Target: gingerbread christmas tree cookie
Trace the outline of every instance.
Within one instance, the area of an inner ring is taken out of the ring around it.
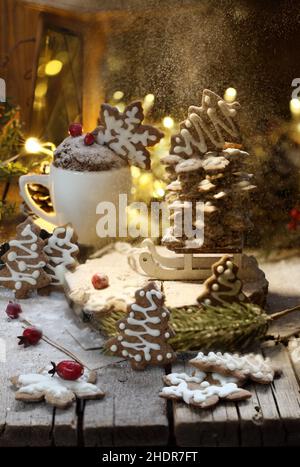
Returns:
[[[238,271],[238,267],[233,262],[229,255],[225,255],[217,262],[212,267],[212,275],[204,283],[204,290],[197,299],[199,303],[205,305],[220,306],[235,303],[248,303],[249,301],[245,294],[242,291],[242,281],[237,277]]]
[[[157,287],[154,282],[150,283],[135,293],[136,302],[128,307],[128,313],[125,318],[117,322],[118,335],[107,342],[105,346],[112,354],[124,357],[129,359],[133,369],[142,370],[149,365],[165,365],[170,363],[175,360],[176,355],[171,347],[168,343],[168,339],[174,335],[174,332],[169,325],[170,313],[164,305],[164,297],[161,291]]]
[[[15,298],[26,298],[31,291],[45,287],[50,283],[51,279],[44,269],[48,260],[46,255],[43,250],[44,246],[44,242],[39,236],[40,232],[40,228],[36,225],[29,218],[16,228],[17,233],[16,238],[10,241],[6,252],[1,259],[3,265],[0,270],[0,285],[15,290]]]
[[[76,258],[79,253],[79,249],[76,243],[77,239],[76,233],[71,225],[68,225],[55,228],[51,236],[46,240],[46,244],[43,251],[47,254],[48,260],[45,270],[51,279],[51,287],[60,288],[63,286],[65,273],[76,266]]]
[[[144,114],[141,102],[133,102],[125,108],[123,114],[116,108],[104,103],[101,107],[100,118],[101,122],[100,126],[95,130],[97,143],[101,145],[106,145],[113,151],[122,158],[126,159],[130,164],[135,165],[143,169],[149,169],[151,164],[150,157],[150,153],[146,148],[157,144],[164,134],[154,127],[149,125],[143,125]]]

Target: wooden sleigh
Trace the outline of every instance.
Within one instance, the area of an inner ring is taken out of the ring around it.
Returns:
[[[139,256],[139,263],[141,268],[149,277],[161,280],[180,281],[197,281],[207,279],[211,274],[211,266],[225,254],[230,255],[237,266],[241,267],[242,254],[242,250],[237,248],[235,249],[223,249],[219,251],[214,250],[213,252],[206,250],[206,252],[201,254],[192,252],[176,253],[171,251],[164,247],[157,247],[150,238],[143,241],[142,246],[144,249]]]

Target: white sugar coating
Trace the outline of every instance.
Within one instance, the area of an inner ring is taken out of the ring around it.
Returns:
[[[126,326],[125,327],[125,323],[120,323],[119,325],[119,329],[124,330]]]
[[[217,272],[220,273],[220,274],[224,272],[224,267],[220,265],[217,267]]]
[[[157,354],[157,359],[158,361],[162,361],[163,359],[163,357],[160,353],[158,356]]]
[[[171,353],[167,353],[166,355],[167,359],[168,359],[172,358],[172,354]]]
[[[129,356],[128,355],[128,351],[124,349],[123,351],[122,349],[122,355],[125,357]]]
[[[110,349],[112,352],[116,352],[117,350],[117,346],[116,345],[112,345],[110,348]]]
[[[212,286],[212,290],[216,291],[219,290],[219,285],[216,283],[215,282]]]
[[[139,362],[143,359],[142,358],[140,354],[137,354],[134,356],[134,360],[138,362]]]
[[[84,145],[84,135],[77,137],[67,137],[57,148],[54,153],[54,165],[60,168],[77,171],[99,171],[112,169],[127,166],[127,162],[106,146],[98,144],[97,142],[91,145]]]

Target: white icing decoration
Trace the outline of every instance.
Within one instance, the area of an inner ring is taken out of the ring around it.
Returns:
[[[120,323],[119,328],[122,330],[126,328],[124,327],[126,327],[124,323]]]
[[[159,354],[158,356],[157,354],[157,359],[158,361],[162,361],[163,360],[163,356]]]
[[[204,305],[211,305],[211,300],[209,299],[205,299],[204,303],[206,304]]]
[[[44,251],[47,255],[49,259],[47,266],[47,272],[51,277],[51,285],[63,285],[65,274],[70,267],[76,264],[76,260],[73,255],[78,251],[78,246],[71,241],[74,234],[74,229],[70,226],[65,227],[56,227],[44,248]],[[64,237],[60,239],[59,235],[64,235]]]
[[[212,290],[216,291],[219,290],[219,285],[216,283],[212,285]]]
[[[166,332],[164,336],[165,336],[166,339],[169,339],[170,337],[170,333],[168,332]]]
[[[172,354],[168,352],[166,355],[167,359],[171,359],[172,358]]]
[[[116,345],[112,345],[110,348],[110,349],[112,352],[116,352],[117,350],[117,346]]]
[[[149,326],[149,324],[156,325],[161,324],[161,319],[157,316],[149,316],[150,312],[156,311],[158,307],[154,301],[154,297],[161,300],[162,294],[157,290],[153,289],[148,291],[145,293],[149,306],[147,307],[143,307],[135,303],[131,305],[131,310],[132,310],[127,319],[127,325],[136,326],[138,330],[126,328],[125,323],[120,323],[124,326],[118,326],[122,329],[125,329],[125,336],[135,337],[137,342],[129,342],[124,338],[120,345],[125,348],[129,356],[134,356],[135,360],[136,358],[135,352],[142,352],[144,357],[145,361],[149,362],[151,359],[151,353],[160,350],[160,344],[156,342],[148,342],[148,336],[155,337],[160,336],[161,332],[160,330]],[[131,316],[135,316],[135,312],[141,313],[144,317],[144,319],[137,319]],[[167,312],[165,310],[161,315],[167,316]],[[136,351],[131,354],[130,349]],[[160,361],[160,354],[156,357]]]
[[[105,127],[100,130],[97,136],[97,142],[102,145],[107,145],[119,156],[128,158],[130,162],[137,165],[142,168],[146,168],[147,153],[143,151],[144,148],[158,141],[158,138],[156,134],[152,134],[147,127],[140,126],[141,122],[139,115],[139,109],[136,105],[131,108],[127,108],[124,113],[126,117],[124,121],[122,118],[117,118],[106,109],[104,110],[103,115]],[[143,131],[136,131],[137,124],[138,128]]]
[[[220,274],[224,272],[224,267],[220,265],[217,267],[217,272],[220,273]]]
[[[198,362],[206,364],[208,362],[213,365],[216,364],[222,367],[225,371],[228,370],[241,373],[246,377],[253,377],[260,380],[272,381],[274,376],[274,372],[270,364],[268,359],[264,359],[261,355],[247,354],[241,356],[237,354],[223,353],[225,354],[210,352],[207,357],[201,352],[190,362],[197,367]]]
[[[185,123],[185,127],[180,130],[180,134],[175,139],[176,144],[173,149],[174,154],[179,154],[183,153],[187,156],[191,156],[195,149],[202,154],[206,153],[208,149],[206,138],[217,148],[223,149],[225,141],[222,131],[231,137],[238,138],[238,131],[237,127],[232,119],[236,114],[236,110],[239,106],[238,102],[228,103],[209,91],[205,91],[204,93],[201,107],[191,106],[188,110],[188,117]],[[211,98],[206,94],[208,92],[213,96],[215,102],[211,102]]]
[[[129,356],[128,355],[128,351],[126,350],[122,350],[122,355],[125,357]]]
[[[33,395],[36,393],[44,393],[57,398],[63,398],[68,396],[71,390],[76,395],[80,397],[91,397],[102,393],[96,385],[87,382],[89,376],[86,372],[77,381],[69,381],[61,378],[55,374],[52,378],[46,370],[40,374],[31,374],[21,375],[18,377],[17,384],[19,388],[18,393]]]
[[[173,385],[169,387],[165,387],[162,389],[162,393],[168,396],[174,396],[182,399],[185,403],[190,404],[192,403],[199,404],[205,403],[207,400],[213,396],[217,396],[220,398],[225,398],[232,394],[240,391],[240,388],[234,383],[228,383],[222,386],[218,386],[210,384],[206,381],[199,383],[199,389],[189,389],[188,383],[185,379],[181,379],[178,385]]]
[[[7,262],[5,265],[10,273],[10,276],[0,276],[0,283],[5,282],[9,282],[11,281],[15,283],[15,289],[19,291],[22,287],[22,283],[26,283],[35,286],[37,283],[37,279],[40,275],[39,271],[29,272],[24,271],[35,269],[40,269],[46,266],[45,261],[40,261],[35,264],[28,264],[28,260],[30,261],[35,260],[39,257],[39,253],[37,252],[37,244],[38,238],[31,228],[31,224],[27,224],[21,233],[21,237],[30,237],[27,239],[19,239],[21,240],[14,239],[9,242],[9,248],[15,247],[22,252],[10,251],[7,255],[7,260],[10,262],[16,262],[15,266]],[[32,249],[33,244],[36,248]],[[15,270],[16,267],[19,270]]]

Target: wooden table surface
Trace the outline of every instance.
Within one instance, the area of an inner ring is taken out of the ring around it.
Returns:
[[[162,386],[163,368],[149,368],[143,372],[132,372],[127,362],[102,354],[99,349],[86,350],[87,347],[100,347],[102,342],[96,336],[85,336],[89,343],[84,348],[77,343],[87,331],[79,330],[63,294],[53,294],[49,297],[32,298],[22,302],[24,314],[34,324],[39,323],[48,337],[63,345],[84,361],[89,368],[97,370],[99,386],[107,393],[103,400],[75,404],[67,410],[54,409],[43,403],[25,403],[15,401],[14,394],[9,382],[9,377],[16,374],[32,372],[49,364],[50,360],[58,361],[66,358],[65,354],[43,341],[35,347],[23,348],[17,345],[17,337],[22,331],[22,324],[19,320],[9,321],[3,312],[11,295],[3,289],[0,294],[0,348],[6,346],[6,362],[0,352],[0,446],[135,446],[139,445],[220,446],[300,445],[300,397],[299,393],[300,363],[300,340],[293,339],[286,348],[281,345],[263,348],[261,352],[272,357],[274,363],[282,368],[284,374],[270,386],[254,384],[246,387],[252,391],[252,399],[237,403],[221,403],[213,410],[193,409],[182,403],[169,402],[157,396]],[[293,258],[288,260],[261,264],[270,283],[269,307],[273,311],[300,303],[300,258]],[[285,318],[280,328],[277,323],[273,328],[274,333],[287,334],[296,327],[300,327],[300,313],[295,312],[289,318]],[[186,366],[186,359],[182,356],[171,370],[184,371]]]

